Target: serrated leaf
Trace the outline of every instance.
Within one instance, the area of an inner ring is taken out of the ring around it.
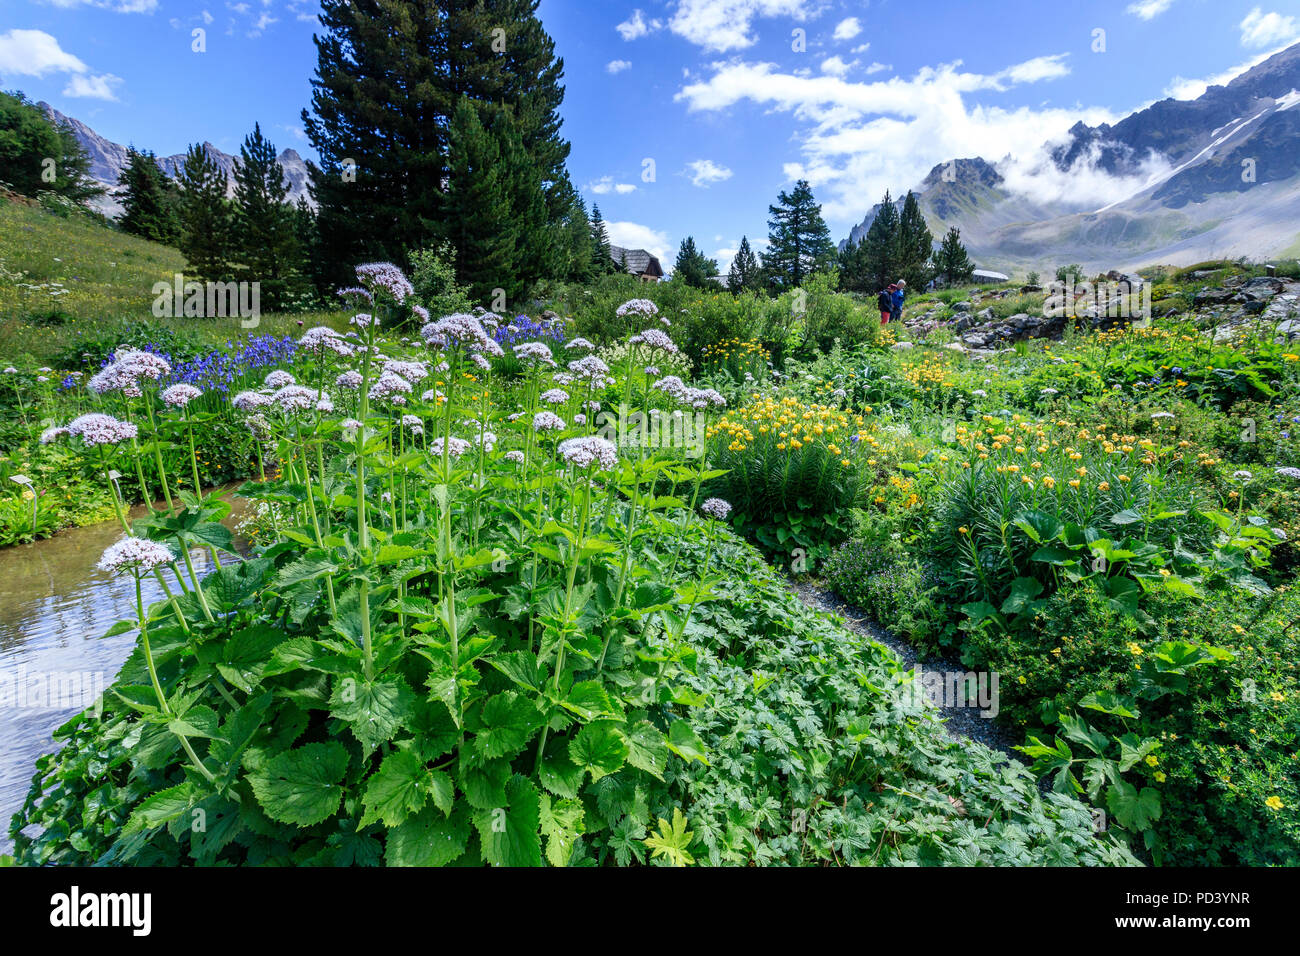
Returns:
[[[346,772],[349,757],[346,748],[335,742],[309,744],[274,756],[260,771],[248,777],[256,797],[268,816],[279,822],[307,826],[322,822],[336,813],[343,795],[342,780]]]

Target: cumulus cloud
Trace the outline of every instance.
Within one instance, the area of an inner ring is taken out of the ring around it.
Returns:
[[[858,17],[848,17],[837,24],[833,33],[833,38],[838,41],[843,41],[852,39],[860,34],[862,29]]]
[[[845,76],[853,66],[857,64],[856,60],[851,63],[846,63],[840,56],[836,55],[823,60],[820,66],[822,72],[839,77]]]
[[[672,246],[671,239],[668,233],[638,223],[627,221],[608,221],[606,225],[611,244],[627,248],[645,249],[662,261],[668,258],[666,251]],[[665,268],[672,267],[670,262],[665,264]]]
[[[1126,12],[1136,16],[1143,20],[1150,20],[1165,12],[1174,4],[1176,0],[1137,0],[1126,7]]]
[[[820,6],[813,0],[681,0],[667,26],[673,33],[709,51],[720,52],[743,49],[753,45],[757,41],[752,32],[753,21],[757,18],[787,17],[801,22],[820,12]]]
[[[606,69],[609,74],[616,74],[625,70],[629,69],[632,65],[630,61],[619,59],[608,62]]]
[[[724,181],[732,177],[733,171],[710,160],[704,159],[693,161],[687,164],[685,172],[695,186],[705,188],[714,183]]]
[[[1033,58],[988,75],[963,71],[960,62],[921,69],[913,76],[854,82],[835,75],[786,72],[775,64],[734,61],[713,64],[711,76],[686,83],[675,96],[691,111],[724,111],[746,102],[772,112],[787,112],[804,127],[793,131],[791,141],[800,154],[782,166],[787,178],[807,178],[814,186],[830,220],[855,220],[888,189],[895,192],[916,185],[933,166],[959,156],[1009,157],[1007,168],[1010,187],[1040,201],[1055,201],[1093,207],[1122,198],[1144,183],[1148,172],[1123,180],[1083,174],[1083,169],[1059,176],[1045,161],[1044,141],[1064,138],[1069,128],[1081,120],[1091,126],[1119,118],[1102,108],[1007,108],[986,101],[990,95],[1020,85],[1049,81],[1070,72],[1064,54]]]
[[[1264,13],[1260,7],[1254,7],[1239,24],[1242,46],[1259,48],[1286,43],[1300,36],[1300,24],[1295,16],[1285,16],[1276,12]]]
[[[113,74],[93,74],[88,65],[75,55],[63,50],[55,37],[40,30],[13,29],[0,35],[0,77],[17,76],[31,76],[40,78],[53,74],[68,74],[68,82],[62,94],[71,97],[116,100],[114,88],[123,81]]]
[[[635,9],[632,16],[628,20],[618,24],[616,28],[623,40],[630,42],[661,28],[662,22],[656,19],[647,21],[641,9]]]
[[[612,176],[606,176],[588,184],[587,189],[591,192],[599,195],[614,194],[625,195],[636,191],[637,187],[635,184],[616,182]]]

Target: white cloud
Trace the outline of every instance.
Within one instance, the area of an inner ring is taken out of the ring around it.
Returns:
[[[840,56],[836,55],[826,59],[821,63],[820,68],[823,73],[839,77],[844,77],[853,66],[857,64],[856,60],[851,63],[846,63]]]
[[[1263,13],[1261,7],[1254,7],[1239,24],[1242,46],[1260,48],[1288,42],[1300,36],[1300,24],[1294,16],[1284,16],[1275,12]]]
[[[746,48],[757,42],[751,31],[752,20],[759,17],[787,17],[802,21],[820,12],[820,7],[812,0],[681,0],[668,25],[672,32],[709,51],[724,52]]]
[[[866,68],[866,74],[871,75],[885,71],[890,71],[893,69],[892,65],[888,65],[878,62],[874,62]]]
[[[121,84],[122,79],[112,74],[93,75],[85,74],[74,74],[69,77],[68,84],[61,93],[65,96],[76,98],[89,98],[113,101],[117,99],[114,91],[115,87]]]
[[[837,24],[834,30],[833,38],[838,41],[842,41],[852,39],[860,34],[862,29],[858,17],[848,17]]]
[[[44,31],[14,29],[0,35],[0,77],[13,76],[31,76],[40,78],[52,74],[68,74],[68,82],[62,94],[70,97],[115,100],[114,88],[122,82],[120,78],[111,74],[93,74],[87,64],[74,55],[62,49],[57,39]]]
[[[856,219],[889,188],[895,193],[917,185],[933,166],[959,156],[1008,157],[1008,177],[1013,188],[1037,199],[1082,207],[1107,203],[1141,185],[1147,173],[1124,180],[1084,174],[1086,169],[1058,175],[1044,165],[1044,141],[1061,138],[1079,120],[1091,125],[1119,119],[1107,110],[1098,108],[1005,107],[984,101],[988,95],[1019,85],[1047,81],[1069,73],[1064,55],[1038,57],[991,74],[962,72],[958,63],[923,68],[913,76],[854,82],[836,76],[787,73],[773,63],[715,62],[712,76],[683,85],[675,97],[693,111],[721,111],[744,102],[772,112],[788,112],[804,126],[792,130],[790,141],[799,153],[782,167],[789,179],[806,178],[815,186],[828,218],[841,221]]]
[[[629,69],[632,65],[630,61],[619,59],[608,62],[606,69],[609,74],[616,74],[625,70]]]
[[[617,25],[616,29],[624,40],[629,42],[646,35],[661,28],[663,23],[657,19],[647,21],[641,9],[635,9],[632,16],[627,20]]]
[[[605,176],[589,184],[587,188],[590,192],[600,195],[604,195],[612,193],[623,195],[629,194],[636,191],[637,187],[635,184],[616,182],[612,176]]]
[[[1176,0],[1136,0],[1126,8],[1126,12],[1134,15],[1143,20],[1150,20],[1165,12],[1174,4]]]
[[[662,261],[668,259],[666,250],[672,247],[669,234],[638,223],[627,221],[608,221],[606,225],[611,244],[627,248],[645,249]],[[671,268],[671,262],[665,262],[665,268]]]
[[[853,48],[851,52],[854,55],[859,55],[864,54],[870,50],[870,44],[868,41],[867,43],[863,43]]]
[[[64,9],[70,9],[82,6],[89,6],[113,11],[119,13],[152,13],[158,8],[158,0],[44,0],[47,4]]]
[[[39,77],[58,72],[84,73],[89,69],[85,63],[75,56],[62,50],[57,39],[48,33],[36,30],[13,29],[0,35],[0,75],[13,74]]]
[[[688,163],[684,172],[689,175],[693,184],[698,187],[705,188],[714,183],[724,181],[732,177],[733,171],[710,160],[702,159]]]

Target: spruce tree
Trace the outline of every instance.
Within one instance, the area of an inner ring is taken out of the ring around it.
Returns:
[[[179,174],[181,235],[179,247],[186,257],[190,271],[202,280],[221,280],[227,277],[232,236],[231,210],[226,196],[228,181],[225,173],[203,145],[196,144],[189,147]]]
[[[934,269],[950,286],[970,281],[973,275],[974,267],[960,238],[960,230],[954,226],[949,229],[933,258]]]
[[[887,190],[876,215],[862,240],[858,254],[861,258],[858,272],[864,293],[878,292],[901,277],[898,273],[900,264],[899,241],[899,212]]]
[[[405,259],[405,253],[423,247],[446,226],[442,190],[451,172],[450,145],[453,117],[461,97],[509,111],[529,174],[511,171],[515,192],[523,198],[518,214],[531,221],[541,209],[542,232],[528,237],[531,248],[523,258],[544,273],[563,270],[563,257],[555,255],[556,232],[562,232],[572,211],[562,175],[570,146],[560,137],[563,65],[536,15],[537,0],[322,0],[311,113],[303,112],[306,131],[322,162],[311,170],[313,194],[317,202],[322,254],[340,276],[359,258]]]
[[[820,205],[816,202],[807,180],[799,180],[792,193],[780,192],[777,205],[769,206],[769,249],[764,258],[764,265],[769,274],[769,280],[784,289],[796,288],[812,273],[834,265],[835,250],[830,238],[829,230],[822,218]]]
[[[178,210],[178,193],[175,185],[165,175],[151,151],[140,152],[128,146],[128,162],[119,177],[119,189],[115,192],[124,210],[118,221],[120,228],[127,233],[166,244],[176,244],[180,235],[180,222]]]
[[[445,198],[442,204],[441,234],[454,250],[459,281],[468,286],[474,300],[484,300],[499,286],[511,297],[520,291],[514,272],[518,235],[508,187],[509,172],[504,168],[501,138],[484,125],[479,115],[483,108],[463,97],[453,115],[450,133],[450,161]]]
[[[261,133],[259,123],[241,145],[239,162],[235,169],[235,226],[234,257],[241,263],[240,278],[261,283],[261,305],[268,311],[281,311],[303,291],[300,273],[301,254],[295,229],[293,206],[287,202],[288,187],[274,147]]]
[[[593,204],[592,211],[591,225],[593,241],[593,273],[597,276],[612,275],[618,271],[618,264],[614,261],[611,250],[611,245],[607,229],[598,205]]]
[[[898,231],[899,277],[905,279],[911,289],[924,289],[931,277],[930,263],[934,252],[934,239],[921,212],[918,197],[910,189],[905,198],[899,221]]]
[[[687,285],[698,288],[702,288],[710,284],[710,280],[718,273],[718,265],[716,261],[705,256],[697,247],[693,237],[689,236],[681,242],[674,267],[674,279],[679,279]]]
[[[753,252],[746,236],[742,236],[742,241],[730,269],[728,279],[728,289],[736,294],[760,288],[762,282],[761,271],[757,256]]]
[[[591,220],[588,215],[585,202],[565,175],[565,190],[568,195],[569,213],[563,221],[560,246],[564,261],[564,265],[559,277],[571,282],[587,282],[594,276],[595,242]]]

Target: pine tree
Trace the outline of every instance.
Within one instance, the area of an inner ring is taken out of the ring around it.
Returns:
[[[123,231],[155,241],[174,245],[180,238],[179,199],[178,190],[161,169],[154,154],[148,151],[141,152],[129,147],[127,164],[119,176],[119,188],[116,194],[123,208],[123,213],[118,221]]]
[[[299,270],[301,252],[295,232],[294,209],[287,201],[288,187],[274,147],[261,133],[259,123],[241,145],[239,162],[235,169],[235,224],[234,257],[243,265],[240,274],[243,279],[261,283],[261,305],[268,311],[281,311],[303,291]]]
[[[901,277],[898,273],[901,259],[899,251],[899,212],[887,189],[877,214],[860,244],[858,272],[859,280],[862,284],[861,291],[878,292]]]
[[[911,289],[923,289],[932,278],[930,264],[934,251],[934,239],[921,212],[918,197],[910,189],[905,198],[898,228],[899,278],[903,278]]]
[[[4,170],[4,178],[15,191],[32,197],[49,190],[83,207],[106,191],[89,178],[89,156],[69,126],[56,123],[38,107],[30,103],[22,93],[0,93],[0,169]]]
[[[933,262],[935,272],[950,285],[954,285],[970,281],[973,275],[974,267],[960,238],[960,230],[956,227],[951,227],[943,239],[939,249],[934,253]]]
[[[181,191],[179,207],[182,231],[178,246],[188,261],[189,269],[199,278],[205,280],[224,280],[228,274],[232,233],[231,210],[226,196],[228,181],[224,172],[204,146],[195,144],[189,147],[178,178]]]
[[[687,236],[680,245],[675,264],[673,277],[692,287],[702,288],[710,284],[710,280],[718,273],[718,265],[716,261],[707,257],[699,251],[693,237]]]
[[[611,245],[606,226],[597,204],[593,204],[592,210],[591,225],[593,241],[593,273],[597,276],[612,275],[618,271],[618,264],[614,262],[611,250]]]
[[[563,257],[555,255],[556,233],[564,230],[572,207],[563,183],[569,144],[560,137],[563,65],[536,15],[538,0],[322,0],[311,113],[303,112],[306,131],[322,162],[311,170],[313,194],[318,204],[322,254],[339,275],[360,258],[405,259],[405,253],[424,247],[445,226],[442,190],[449,181],[452,119],[462,96],[510,113],[529,173],[510,172],[517,193],[523,181],[531,181],[518,214],[532,221],[540,201],[542,232],[528,236],[529,251],[522,258],[544,273],[563,270]]]
[[[808,275],[834,265],[835,250],[830,238],[829,230],[822,218],[820,205],[816,203],[807,180],[799,180],[792,193],[780,192],[777,205],[769,206],[769,249],[763,260],[770,280],[781,288],[797,288]]]
[[[753,252],[746,236],[742,236],[742,241],[730,269],[728,279],[728,289],[736,294],[760,288],[762,283],[761,270],[757,257]]]

